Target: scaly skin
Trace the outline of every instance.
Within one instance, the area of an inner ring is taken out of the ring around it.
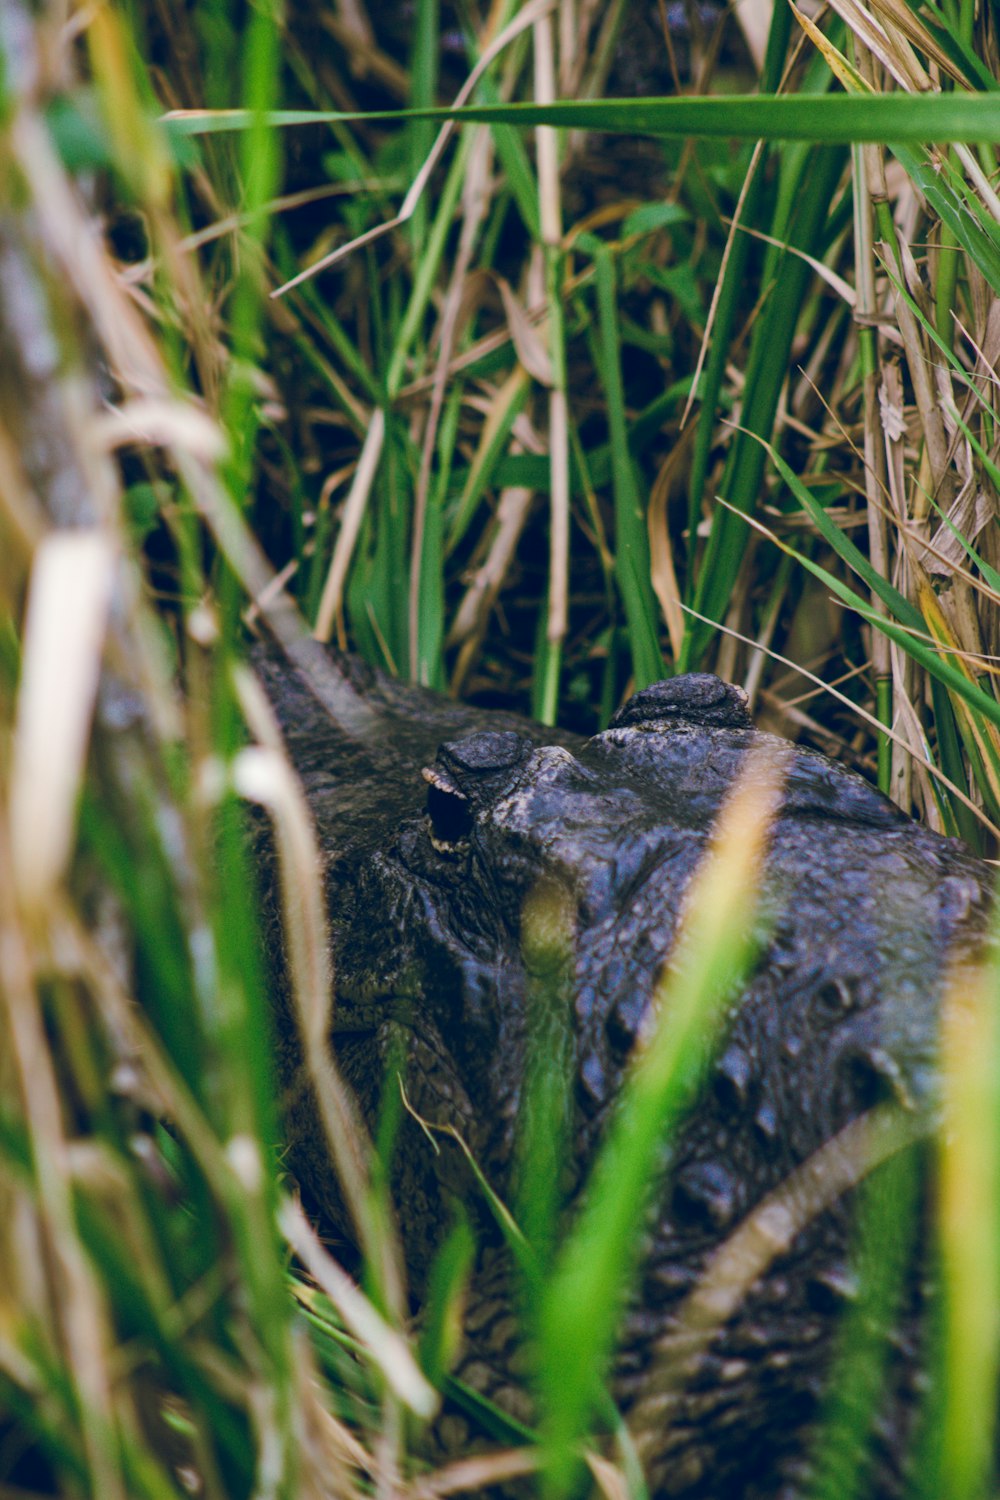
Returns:
[[[531,937],[521,930],[525,902],[540,888],[557,892],[573,929],[564,1014],[544,1019],[571,1073],[571,1144],[564,1185],[570,1202],[597,1150],[654,987],[670,954],[683,899],[725,795],[749,749],[772,749],[786,766],[785,798],[771,834],[761,900],[764,946],[698,1099],[665,1154],[635,1290],[624,1316],[610,1384],[635,1434],[655,1496],[793,1497],[808,1487],[810,1449],[839,1312],[852,1301],[850,1193],[810,1218],[693,1356],[683,1382],[668,1359],[671,1342],[685,1333],[681,1310],[714,1252],[808,1158],[873,1104],[890,1099],[911,1119],[933,1109],[938,1005],[948,956],[968,958],[982,941],[990,893],[986,867],[960,845],[917,826],[860,778],[830,760],[754,730],[738,691],[705,674],[675,679],[635,695],[604,733],[587,742],[513,717],[469,709],[330,660],[370,717],[345,734],[302,676],[263,654],[257,660],[302,777],[325,855],[337,990],[333,1048],[369,1122],[375,1121],[387,1061],[403,1057],[408,1098],[419,1117],[457,1129],[501,1198],[513,1198],[517,1125],[530,1053]],[[479,1214],[480,1249],[458,1375],[518,1416],[531,1417],[507,1260],[485,1211]],[[435,1153],[418,1123],[403,1118],[391,1184],[416,1292],[458,1202],[474,1210],[480,1196],[464,1154],[443,1136]],[[867,1494],[901,1494],[915,1419],[925,1284],[918,1265],[907,1276],[893,1325]],[[312,1212],[342,1227],[340,1207],[309,1098],[294,1089],[288,1124],[292,1164]],[[282,1011],[283,1072],[290,1077],[298,1063],[294,1031]],[[441,1424],[452,1445],[466,1439],[462,1420]]]

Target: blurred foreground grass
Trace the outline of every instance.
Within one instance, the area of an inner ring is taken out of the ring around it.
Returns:
[[[267,803],[315,912],[299,944],[298,1000],[321,1045],[326,973],[318,881],[290,784],[236,663],[246,622],[293,634],[291,598],[309,625],[418,680],[596,728],[627,690],[682,664],[743,681],[765,718],[870,768],[903,805],[991,850],[1000,806],[996,502],[1000,261],[995,144],[851,145],[824,109],[837,90],[972,102],[987,142],[998,140],[996,18],[970,4],[846,7],[817,25],[788,8],[741,34],[722,11],[614,48],[625,10],[537,4],[442,21],[429,0],[410,10],[278,8],[29,5],[7,0],[0,12],[0,756],[4,791],[0,831],[0,1486],[79,1496],[445,1494],[537,1466],[536,1447],[511,1448],[429,1476],[413,1456],[447,1362],[466,1253],[442,1270],[422,1341],[409,1331],[399,1260],[363,1141],[340,1147],[367,1253],[364,1295],[316,1240],[287,1196],[271,1073],[268,1005],[240,798]],[[997,1290],[995,986],[982,981],[949,1053],[951,1090],[967,1106],[943,1145],[945,1305],[938,1451],[927,1460],[927,1494],[991,1494]],[[676,1108],[677,1064],[666,1048],[635,1086],[590,1209],[537,1290],[548,1483],[575,1476],[613,1328],[622,1236],[642,1200],[643,1164]],[[497,122],[461,128],[392,233],[327,259],[395,216],[435,143],[435,125],[320,117],[448,99],[479,66],[478,101],[589,99],[655,74],[651,36],[672,98],[754,87],[803,99],[816,140],[750,142],[741,101],[724,102],[723,139],[596,137],[568,112],[530,132]],[[712,938],[687,995],[716,998],[737,955]],[[591,1465],[606,1494],[643,1492],[626,1441],[619,1472]],[[239,107],[249,115],[157,123],[159,111]],[[701,915],[722,927],[741,886]],[[268,294],[324,259],[328,267],[273,299]],[[877,1247],[888,1231],[876,1212],[861,1241]]]

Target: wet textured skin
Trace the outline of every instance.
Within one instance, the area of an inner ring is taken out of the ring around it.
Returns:
[[[264,654],[257,661],[303,781],[324,853],[336,972],[335,1055],[373,1124],[387,1063],[402,1056],[409,1102],[423,1119],[456,1127],[501,1197],[511,1197],[515,1134],[526,1072],[529,986],[520,928],[525,901],[544,881],[572,911],[574,968],[565,1017],[572,1079],[572,1146],[565,1180],[570,1197],[586,1176],[674,936],[684,892],[701,858],[724,795],[750,749],[772,750],[784,765],[785,797],[770,838],[761,905],[765,944],[695,1103],[665,1159],[611,1378],[612,1389],[637,1435],[654,1496],[794,1497],[808,1489],[809,1455],[838,1316],[852,1302],[850,1201],[842,1200],[807,1223],[711,1341],[681,1389],[661,1390],[662,1348],[711,1253],[819,1147],[873,1104],[890,1098],[910,1117],[933,1110],[937,1015],[946,956],[969,957],[982,939],[989,898],[986,868],[959,844],[920,828],[845,767],[753,729],[739,691],[703,674],[659,684],[628,701],[607,731],[586,742],[513,717],[468,709],[340,662],[347,707],[359,709],[349,735],[336,725],[345,699],[321,705],[303,674]],[[485,1214],[458,1375],[519,1417],[531,1419],[506,1259]],[[415,1290],[451,1219],[454,1199],[475,1210],[479,1195],[462,1152],[441,1137],[437,1153],[413,1118],[403,1117],[392,1184]],[[902,1494],[921,1379],[923,1271],[909,1274],[891,1341],[867,1494]],[[290,1160],[310,1208],[330,1225],[343,1220],[308,1095],[290,1089]],[[299,1061],[287,1014],[279,1027],[286,1079]],[[468,1436],[462,1418],[445,1419],[440,1429],[455,1447]]]

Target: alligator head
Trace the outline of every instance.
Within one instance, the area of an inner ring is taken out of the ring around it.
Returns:
[[[792,1495],[826,1380],[836,1309],[850,1300],[851,1213],[843,1199],[806,1219],[702,1350],[686,1390],[658,1390],[652,1373],[716,1250],[836,1134],[882,1098],[917,1114],[933,1101],[938,1008],[948,955],[972,953],[981,938],[990,894],[984,866],[957,844],[917,826],[859,777],[824,757],[755,731],[739,690],[699,673],[641,691],[589,742],[552,734],[526,721],[471,711],[373,677],[361,687],[382,717],[378,745],[349,744],[273,666],[268,679],[303,775],[325,852],[336,971],[335,1054],[371,1123],[377,1118],[384,1085],[402,1077],[409,1106],[397,1142],[392,1186],[416,1287],[459,1204],[479,1201],[470,1155],[502,1199],[516,1196],[519,1124],[536,1049],[547,1046],[565,1072],[569,1146],[561,1187],[569,1204],[587,1177],[674,941],[684,901],[727,792],[752,751],[770,750],[783,761],[784,795],[770,833],[760,895],[761,950],[697,1100],[664,1154],[652,1220],[644,1227],[641,1278],[625,1315],[611,1385],[627,1416],[631,1410],[656,1495]],[[482,1213],[480,1263],[471,1295],[463,1373],[516,1413],[524,1411],[506,1262]],[[890,1379],[880,1493],[895,1493],[918,1358],[919,1294],[914,1291]],[[329,1220],[340,1212],[307,1102],[291,1117],[292,1161],[310,1205]],[[531,920],[541,891],[562,927],[541,946]],[[553,943],[560,956],[558,984],[545,984]]]

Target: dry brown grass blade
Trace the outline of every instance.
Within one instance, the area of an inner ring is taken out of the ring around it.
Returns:
[[[352,483],[344,505],[340,528],[322,593],[313,634],[319,641],[328,641],[336,625],[340,646],[347,646],[342,617],[343,592],[350,564],[381,457],[385,434],[385,411],[380,407],[373,411]]]
[[[116,542],[111,534],[95,529],[54,532],[41,543],[35,554],[25,626],[9,796],[11,870],[22,907],[30,917],[43,918],[66,871],[72,849],[76,805],[80,789],[101,668],[101,653],[118,562]]]
[[[805,35],[828,64],[833,74],[847,91],[867,91],[868,86],[860,73],[834,44],[830,41],[812,18],[804,11],[789,0],[795,19]]]
[[[550,348],[548,352],[549,420],[550,484],[550,541],[547,640],[555,646],[562,642],[568,626],[570,481],[569,476],[569,422],[561,307],[561,251],[563,238],[558,133],[553,127],[540,126],[535,130],[540,244],[538,248],[549,307]],[[539,106],[552,103],[556,97],[554,41],[551,16],[540,16],[533,27],[534,95]],[[519,322],[523,333],[530,329],[530,324]]]
[[[490,613],[498,597],[516,555],[518,544],[528,518],[535,493],[526,487],[512,487],[502,491],[497,509],[495,531],[486,559],[475,572],[453,622],[446,644],[460,647],[451,682],[451,690],[458,695],[477,654],[487,626]]]
[[[418,1481],[404,1491],[405,1500],[437,1500],[441,1497],[459,1494],[482,1494],[492,1486],[534,1474],[539,1468],[540,1455],[529,1448],[516,1448],[456,1462]]]
[[[351,58],[351,73],[360,78],[373,77],[403,105],[409,96],[409,80],[407,71],[375,44],[370,23],[363,5],[354,0],[345,0],[338,11],[320,11],[320,24],[328,31],[335,42]]]
[[[328,1410],[323,1396],[329,1397],[322,1378],[316,1371],[311,1351],[304,1337],[301,1342],[298,1382],[299,1399],[301,1403],[304,1443],[310,1459],[305,1468],[304,1480],[308,1488],[302,1499],[343,1500],[353,1496],[359,1487],[359,1475],[372,1473],[373,1457],[346,1425]]]
[[[908,42],[891,23],[887,27],[858,0],[831,0],[831,4],[848,26],[862,48],[880,63],[904,90],[918,92],[928,91],[932,82]]]
[[[617,1466],[602,1456],[588,1451],[586,1461],[599,1492],[607,1500],[630,1500],[633,1490],[625,1476]]]
[[[505,317],[520,364],[535,381],[547,388],[551,387],[553,382],[553,371],[550,353],[546,345],[547,321],[543,320],[536,325],[528,316],[522,304],[504,277],[496,277],[496,282],[503,304]]]
[[[758,74],[762,70],[773,13],[773,0],[738,0],[734,7],[734,14],[745,39]]]
[[[419,626],[422,562],[431,477],[441,413],[448,384],[448,367],[463,326],[473,313],[486,280],[485,276],[470,277],[469,270],[475,246],[491,200],[492,165],[494,157],[493,137],[488,130],[478,130],[471,149],[462,193],[463,213],[458,250],[439,322],[438,350],[429,409],[422,439],[420,467],[416,484],[410,558],[409,609],[410,677],[417,682],[419,674]]]
[[[950,78],[961,88],[969,88],[966,78],[920,20],[919,16],[905,4],[900,4],[898,0],[866,0],[871,12],[882,24],[889,36],[896,32],[931,61],[943,75]]]
[[[264,745],[241,750],[232,764],[233,782],[239,794],[264,806],[273,820],[279,863],[288,960],[309,1083],[314,1091],[329,1150],[352,1219],[373,1266],[379,1266],[381,1288],[393,1315],[402,1320],[405,1300],[401,1255],[395,1235],[372,1209],[370,1144],[351,1091],[344,1084],[331,1054],[329,1040],[333,1002],[331,947],[323,895],[322,865],[304,792],[286,757],[273,712],[254,676],[242,667],[236,673],[237,692],[247,720]]]
[[[684,619],[680,604],[680,592],[674,563],[667,509],[672,491],[683,482],[683,474],[696,429],[691,426],[684,429],[658,473],[650,492],[647,515],[647,522],[650,550],[651,580],[668,629],[673,657],[677,661],[681,652],[684,633]]]
[[[422,1374],[406,1339],[389,1325],[355,1283],[324,1248],[298,1203],[287,1200],[280,1211],[281,1226],[290,1246],[337,1310],[345,1325],[361,1342],[386,1379],[395,1396],[417,1415],[426,1420],[435,1414],[439,1401],[437,1393]]]

